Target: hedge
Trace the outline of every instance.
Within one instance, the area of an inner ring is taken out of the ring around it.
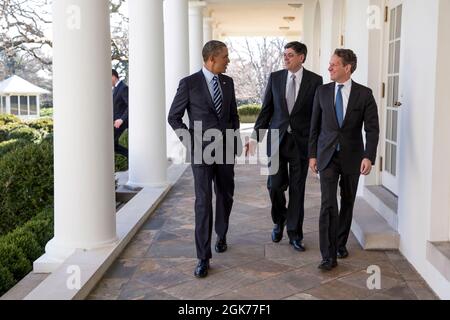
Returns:
[[[127,158],[121,155],[117,154],[115,154],[115,172],[126,171],[128,170],[128,162]],[[128,148],[128,130],[125,130],[123,134],[121,136],[119,140],[119,143],[124,146]]]
[[[29,221],[22,226],[17,228],[8,234],[0,238],[0,296],[6,292],[32,270],[32,264],[37,258],[43,254],[46,243],[53,237],[53,209],[46,208]]]
[[[261,110],[261,105],[255,104],[251,104],[247,105],[243,105],[239,107],[238,108],[238,113],[240,118],[240,122],[243,123],[252,123],[256,122],[256,120]]]
[[[45,132],[46,133],[53,133],[53,119],[51,118],[41,118],[39,119],[27,122],[27,125],[32,128],[37,130],[41,130]]]
[[[0,126],[2,126],[11,123],[20,123],[21,121],[17,116],[8,114],[1,114],[0,117]]]
[[[53,147],[51,143],[45,141],[38,144],[29,144],[19,149],[14,149],[0,158],[0,235],[5,234],[18,226],[23,224],[31,218],[38,212],[49,205],[53,205]]]
[[[16,149],[21,148],[26,145],[30,143],[31,142],[21,139],[11,139],[13,140],[9,140],[1,142],[0,143],[0,157]]]

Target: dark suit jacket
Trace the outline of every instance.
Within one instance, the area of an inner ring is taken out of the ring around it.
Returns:
[[[315,91],[323,82],[322,77],[305,69],[304,68],[302,80],[296,102],[290,116],[289,114],[286,99],[286,87],[288,70],[283,70],[272,73],[269,78],[261,111],[255,124],[254,131],[252,137],[256,139],[260,142],[264,137],[259,134],[259,130],[263,129],[279,129],[279,139],[275,140],[272,136],[269,130],[267,142],[267,151],[269,157],[277,151],[280,143],[287,131],[289,125],[291,126],[292,132],[300,152],[299,156],[304,159],[307,159],[311,116]]]
[[[336,149],[338,143],[340,146],[340,156],[342,169],[345,174],[359,174],[361,162],[363,158],[368,158],[374,165],[376,158],[376,154],[379,136],[379,126],[377,108],[371,89],[352,81],[351,91],[344,120],[341,129],[338,124],[335,109],[335,82],[324,85],[318,88],[314,101],[309,148],[309,154],[310,158],[317,158],[319,171],[324,170],[329,163]],[[364,149],[362,130],[363,123],[366,134],[366,144]]]
[[[128,126],[128,87],[122,80],[115,88],[113,92],[113,121],[120,119],[124,121],[123,125]]]
[[[240,125],[235,95],[234,84],[232,78],[219,73],[219,79],[222,92],[222,111],[219,119],[215,109],[211,95],[202,70],[185,78],[180,81],[179,86],[168,115],[168,122],[174,130],[181,129],[188,129],[191,134],[191,145],[188,145],[180,139],[192,154],[194,151],[193,147],[194,139],[193,135],[194,129],[194,122],[199,120],[202,124],[202,131],[204,132],[209,129],[217,129],[224,133],[226,129],[231,129],[235,130],[239,129]],[[233,150],[235,154],[242,151],[241,141],[240,138],[235,141]],[[189,118],[189,129],[183,122],[183,116],[186,110]],[[202,142],[202,150],[207,146],[210,142]]]

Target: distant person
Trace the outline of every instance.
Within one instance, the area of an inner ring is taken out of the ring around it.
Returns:
[[[119,78],[117,71],[113,69],[112,72],[113,99],[114,142],[114,149],[115,153],[122,155],[128,159],[128,149],[118,143],[121,135],[128,127],[128,86],[121,80]]]

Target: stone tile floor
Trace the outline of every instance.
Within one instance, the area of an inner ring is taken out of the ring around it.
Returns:
[[[270,216],[270,203],[266,187],[266,177],[259,175],[259,166],[236,166],[236,181],[235,200],[231,216],[228,237],[228,250],[220,255],[214,252],[208,277],[201,279],[194,278],[193,272],[197,262],[194,241],[194,196],[192,172],[189,167],[153,215],[144,225],[89,296],[88,299],[149,299],[153,300],[178,299],[214,299],[229,300],[250,299],[273,300],[277,299],[300,300],[333,299],[438,299],[414,269],[398,251],[363,251],[354,236],[350,236],[348,247],[350,254],[346,260],[339,260],[339,266],[330,272],[324,273],[317,268],[320,258],[318,234],[318,220],[320,204],[320,188],[318,179],[312,176],[308,177],[305,206],[304,241],[307,251],[300,253],[292,249],[285,234],[283,240],[277,244],[272,243],[270,236],[273,225]],[[369,275],[366,271],[371,264],[381,268],[381,290],[368,290],[366,283]],[[216,242],[214,233],[212,246]]]

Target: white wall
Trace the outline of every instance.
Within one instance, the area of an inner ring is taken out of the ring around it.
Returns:
[[[439,0],[428,1],[403,1],[403,28],[402,32],[401,67],[400,100],[403,104],[400,132],[401,150],[399,154],[399,203],[398,210],[400,241],[400,250],[414,266],[441,298],[450,299],[450,283],[443,278],[426,259],[426,244],[430,237],[430,226],[432,203],[432,191],[433,138],[436,102],[436,81],[445,76],[440,74],[436,75],[437,68],[442,68],[437,63],[437,46],[441,45],[438,41],[437,35],[439,8]],[[447,138],[449,131],[445,129]]]
[[[368,81],[369,57],[368,53],[369,33],[367,26],[367,21],[368,17],[367,13],[367,9],[369,5],[369,0],[347,0],[347,6],[346,13],[347,19],[346,24],[345,47],[354,51],[358,58],[358,67],[352,77],[355,81],[364,85],[367,85]]]
[[[323,77],[325,83],[330,81],[328,70],[330,58],[334,51],[333,44],[333,32],[332,28],[333,22],[333,4],[334,0],[320,0],[321,28],[321,34],[320,57],[320,73]]]

